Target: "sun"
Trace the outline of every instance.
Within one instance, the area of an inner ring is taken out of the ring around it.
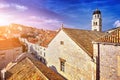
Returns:
[[[12,23],[11,17],[7,15],[0,15],[0,26],[6,25],[10,25],[8,24]]]

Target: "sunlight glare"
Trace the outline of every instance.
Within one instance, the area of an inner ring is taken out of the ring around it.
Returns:
[[[10,16],[6,15],[0,15],[0,26],[7,25],[8,25],[12,22],[10,18],[12,18]]]

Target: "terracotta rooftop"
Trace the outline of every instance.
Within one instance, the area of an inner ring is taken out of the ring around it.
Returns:
[[[51,31],[47,30],[47,31],[42,30],[42,32],[41,30],[37,39],[36,37],[34,38],[29,37],[27,38],[29,42],[34,43],[38,43],[40,46],[47,47],[50,42],[55,36],[57,33],[56,31]]]
[[[120,28],[116,28],[113,32],[107,34],[95,41],[98,42],[103,42],[116,43],[120,43]]]
[[[4,50],[11,49],[13,48],[22,46],[22,45],[19,40],[18,38],[9,38],[11,39],[0,40],[0,50]]]
[[[8,70],[7,69],[6,76],[6,80],[48,80],[46,79],[51,80],[65,80],[63,77],[53,71],[42,63],[36,59],[31,56],[32,57],[27,57],[29,56],[25,57],[21,60],[15,65],[13,67]]]
[[[45,39],[39,44],[42,46],[47,47],[48,45],[55,36],[57,33],[56,31],[50,31],[48,32],[44,34],[43,33],[44,37],[43,39]]]
[[[93,48],[92,41],[93,41],[100,37],[104,35],[104,33],[96,31],[87,30],[73,29],[66,28],[62,28],[63,31],[75,42],[76,42],[76,44],[86,51],[88,54],[88,55],[92,57],[93,55]]]

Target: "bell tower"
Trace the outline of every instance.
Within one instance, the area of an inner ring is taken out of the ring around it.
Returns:
[[[92,31],[102,31],[102,20],[101,11],[97,9],[93,12],[92,19]]]

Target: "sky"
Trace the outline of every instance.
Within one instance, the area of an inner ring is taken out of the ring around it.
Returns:
[[[34,27],[45,29],[56,30],[54,29],[59,29],[62,25],[63,23],[64,27],[74,28],[83,29],[91,30],[91,26],[92,14],[94,10],[98,9],[101,11],[102,15],[103,31],[120,26],[120,1],[118,0],[0,0],[0,25],[8,25],[12,23],[21,24]]]

